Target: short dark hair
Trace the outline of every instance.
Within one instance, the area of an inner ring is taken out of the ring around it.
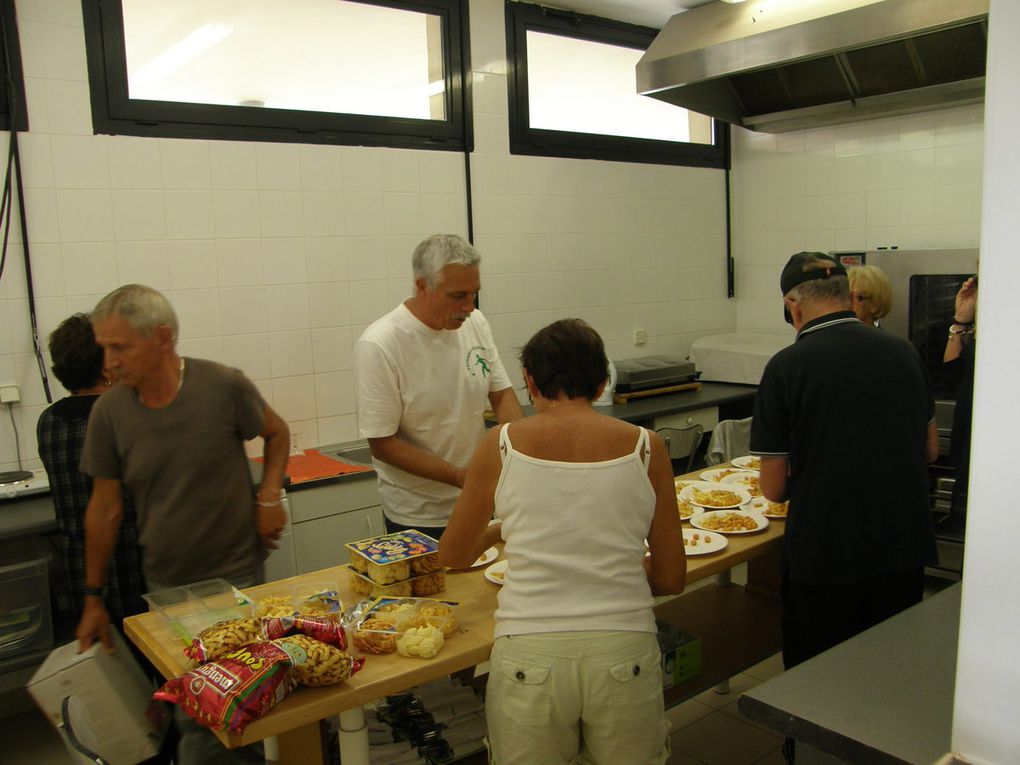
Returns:
[[[602,339],[594,329],[581,319],[570,318],[557,321],[538,331],[520,351],[520,361],[543,396],[547,398],[555,398],[562,392],[571,398],[582,397],[591,400],[595,400],[599,387],[608,377],[608,361]]]
[[[89,388],[97,384],[103,376],[104,351],[97,343],[89,316],[83,313],[77,313],[66,319],[50,334],[48,344],[53,363],[52,372],[67,390],[73,392]]]

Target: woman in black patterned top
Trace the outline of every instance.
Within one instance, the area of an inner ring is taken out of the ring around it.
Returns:
[[[78,614],[83,608],[85,512],[92,489],[92,478],[78,469],[88,421],[94,404],[111,383],[103,374],[103,350],[97,345],[89,318],[84,314],[76,314],[65,320],[49,337],[49,347],[55,376],[72,395],[55,402],[41,414],[37,426],[38,450],[48,475],[60,532],[60,541],[73,609]],[[148,610],[141,594],[146,590],[141,568],[141,549],[138,545],[135,514],[129,497],[125,496],[123,521],[107,579],[106,608],[119,625],[125,617]]]

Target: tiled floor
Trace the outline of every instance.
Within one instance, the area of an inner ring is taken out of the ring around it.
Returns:
[[[710,690],[668,711],[673,726],[671,765],[783,765],[780,737],[745,720],[736,708],[736,701],[740,693],[783,671],[778,655],[749,669],[731,680],[729,694],[720,695]],[[0,740],[5,743],[0,751],[0,765],[74,765],[58,735],[38,712],[26,712],[0,720]],[[798,765],[835,765],[840,761],[798,748]]]

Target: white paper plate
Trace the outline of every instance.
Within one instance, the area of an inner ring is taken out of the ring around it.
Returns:
[[[769,524],[769,520],[759,513],[733,510],[723,510],[706,512],[691,519],[691,526],[717,534],[731,534],[735,535],[756,533],[767,528]],[[755,528],[745,530],[723,531],[710,527],[713,522],[720,517],[733,514],[751,519],[755,524]]]
[[[486,565],[496,560],[499,556],[498,548],[492,546],[485,550],[479,558],[470,565],[470,568]]]
[[[761,496],[760,481],[760,473],[757,471],[745,471],[741,471],[733,472],[723,478],[721,482],[721,486],[738,486],[745,489],[752,497]]]
[[[712,482],[722,482],[732,475],[752,472],[740,468],[732,467],[724,467],[704,471],[700,473],[700,478],[705,481]]]
[[[752,455],[747,455],[732,459],[732,464],[736,467],[753,470],[760,470],[760,457]]]
[[[764,496],[754,497],[746,507],[747,511],[758,513],[768,518],[779,519],[785,519],[787,516],[787,512],[778,513],[771,511],[771,504]],[[788,508],[788,503],[782,503],[784,508]]]
[[[750,501],[751,497],[747,490],[738,486],[713,482],[705,482],[688,486],[681,491],[678,496],[692,504],[700,505],[708,510],[715,510],[731,508],[735,508]],[[737,501],[727,505],[707,504],[703,501],[699,502],[695,495],[698,490],[703,492],[714,491],[727,491],[737,496]]]
[[[504,559],[490,565],[484,571],[484,575],[486,579],[495,584],[499,585],[503,584],[508,565],[508,561]]]
[[[719,533],[713,532],[707,532],[684,528],[683,533],[685,544],[684,548],[687,556],[694,556],[710,554],[726,548],[728,544],[726,537]],[[709,541],[705,541],[706,535]],[[697,541],[693,538],[697,536]]]
[[[687,502],[683,500],[692,511],[691,515],[683,515],[682,512],[680,516],[682,522],[689,521],[691,517],[699,515],[704,512],[704,508],[695,504]],[[679,510],[681,501],[678,496],[678,512]]]

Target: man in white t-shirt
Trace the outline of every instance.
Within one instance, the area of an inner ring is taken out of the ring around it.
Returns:
[[[485,431],[483,413],[490,406],[501,424],[524,416],[501,361],[488,323],[474,304],[480,288],[479,253],[468,243],[457,235],[433,235],[419,244],[413,253],[414,295],[368,327],[356,344],[354,365],[360,436],[369,440],[388,532],[414,528],[438,538],[442,533],[463,483],[467,466]]]

